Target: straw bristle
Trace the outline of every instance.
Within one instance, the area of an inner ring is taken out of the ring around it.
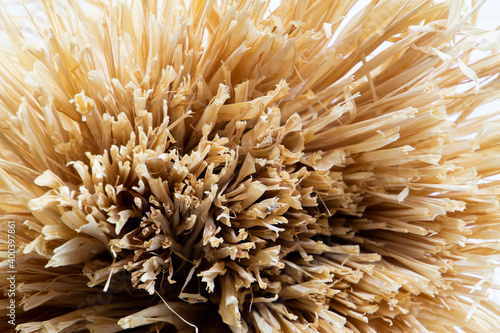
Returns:
[[[135,332],[227,332],[473,332],[495,332],[500,325],[499,311],[488,298],[493,268],[499,258],[500,218],[499,190],[500,156],[498,110],[479,116],[473,110],[498,96],[499,78],[498,32],[473,28],[477,8],[462,7],[462,1],[374,0],[341,27],[346,15],[359,1],[291,0],[277,3],[268,1],[119,1],[87,0],[61,4],[41,0],[37,10],[47,18],[47,25],[38,24],[34,44],[2,5],[0,12],[10,43],[0,58],[0,201],[2,273],[6,272],[9,221],[15,221],[17,302],[16,329],[21,332],[117,332],[133,328]],[[6,316],[8,281],[2,274],[2,317]],[[490,52],[479,60],[471,60],[475,49]],[[1,330],[14,328],[11,324],[2,323]]]

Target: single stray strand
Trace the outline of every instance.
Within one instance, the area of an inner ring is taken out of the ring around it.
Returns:
[[[168,304],[159,293],[155,290],[155,292],[160,298],[163,302],[168,308],[171,311],[185,323],[190,326],[194,328],[196,333],[200,332],[199,331],[198,327],[193,324],[192,324],[186,320],[181,316],[172,308],[168,305]]]

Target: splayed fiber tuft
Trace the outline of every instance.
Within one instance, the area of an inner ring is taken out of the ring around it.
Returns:
[[[3,6],[0,11],[8,46],[0,56],[0,204],[2,268],[0,313],[5,319],[10,285],[5,275],[9,268],[10,231],[15,221],[17,330],[21,332],[193,332],[355,332],[495,332],[500,325],[498,309],[488,299],[492,271],[499,258],[500,220],[499,187],[500,159],[500,122],[493,120],[500,110],[478,115],[475,108],[498,97],[500,58],[495,32],[474,28],[476,9],[463,8],[462,1],[372,0],[353,17],[345,16],[359,1],[307,0],[271,1],[110,1],[98,0],[70,1],[71,5],[48,0],[34,6],[32,12],[47,18],[46,25],[35,21],[37,37],[30,41],[20,18],[11,16]],[[475,49],[491,52],[479,60],[471,56]],[[14,325],[2,322],[0,330],[6,331]]]

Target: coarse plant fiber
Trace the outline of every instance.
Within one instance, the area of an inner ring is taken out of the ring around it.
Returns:
[[[500,181],[500,134],[499,109],[478,115],[476,108],[499,97],[499,31],[484,31],[473,27],[481,1],[372,0],[354,16],[345,16],[360,1],[318,0],[249,1],[105,0],[62,1],[30,1],[28,18],[13,17],[0,3],[2,29],[0,61],[0,166],[1,332],[14,329],[7,321],[8,221],[15,221],[17,332],[230,332],[496,332],[500,326],[500,310],[488,299],[492,273],[500,255]],[[35,17],[47,17],[44,25]]]

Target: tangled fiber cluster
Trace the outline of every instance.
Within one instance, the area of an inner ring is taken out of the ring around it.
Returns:
[[[500,174],[500,122],[496,122],[497,110],[481,116],[473,110],[498,96],[499,86],[498,32],[473,28],[478,2],[467,8],[467,1],[372,0],[345,24],[345,16],[359,1],[316,0],[160,1],[115,1],[95,0],[60,2],[47,0],[33,6],[47,17],[47,25],[37,24],[37,36],[29,39],[16,20],[0,5],[3,28],[10,41],[0,56],[0,203],[2,266],[0,305],[4,319],[8,303],[6,274],[9,221],[16,221],[16,325],[19,332],[194,332],[430,332],[495,332],[500,325],[499,311],[488,299],[492,271],[500,252],[500,224],[499,183],[493,176]],[[2,320],[1,331],[14,329]]]

